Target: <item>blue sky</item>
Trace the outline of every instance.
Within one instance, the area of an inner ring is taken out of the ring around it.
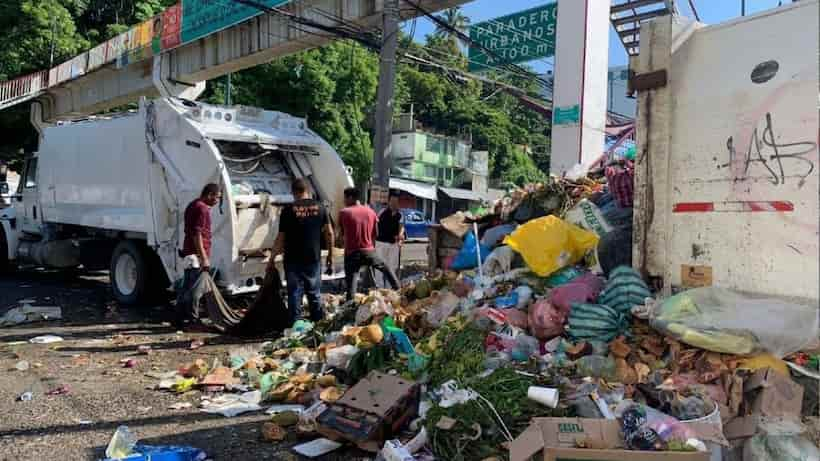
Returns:
[[[548,3],[551,1],[539,0],[474,0],[463,5],[462,9],[473,23],[480,22]],[[700,17],[701,21],[708,24],[714,24],[738,17],[741,10],[741,0],[693,0]],[[608,33],[610,37],[610,66],[625,65],[627,61],[627,57],[622,45],[610,25]],[[782,2],[779,0],[746,0],[746,6],[747,14],[751,14],[775,7]],[[433,32],[434,26],[431,21],[424,19],[418,19],[416,26],[416,41],[422,41],[425,35]],[[541,73],[552,68],[552,58],[535,61],[528,64]],[[692,13],[686,0],[677,0],[678,7],[685,16],[693,17]],[[404,32],[410,32],[410,22],[403,24]],[[791,3],[791,0],[782,0],[783,4]]]

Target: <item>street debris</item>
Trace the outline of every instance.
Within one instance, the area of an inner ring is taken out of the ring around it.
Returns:
[[[21,306],[10,309],[0,318],[0,327],[3,327],[35,322],[57,320],[62,319],[62,312],[60,306],[33,306],[29,303],[34,300],[22,300]]]
[[[133,461],[171,460],[176,461],[204,461],[209,458],[204,451],[193,447],[179,446],[157,446],[141,444],[127,426],[119,426],[110,440],[105,452],[106,458],[100,461],[124,460]]]
[[[70,386],[66,384],[62,384],[46,392],[46,395],[53,396],[69,394],[71,390]]]
[[[18,401],[26,402],[28,401],[32,401],[33,399],[33,393],[29,391],[23,393],[18,396]]]
[[[29,342],[33,344],[49,344],[63,341],[62,337],[54,335],[40,335],[42,336],[37,336],[30,339],[29,338]]]

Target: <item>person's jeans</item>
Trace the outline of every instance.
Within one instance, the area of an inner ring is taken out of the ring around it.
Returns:
[[[289,263],[285,264],[285,271],[287,287],[288,308],[291,318],[291,324],[302,317],[302,298],[303,294],[307,297],[310,314],[310,320],[315,322],[324,319],[324,313],[321,306],[320,284],[321,286],[321,266],[319,262],[312,264],[299,264]]]
[[[370,267],[381,272],[394,290],[399,290],[399,284],[395,274],[393,272],[378,255],[374,250],[358,250],[345,255],[344,262],[347,291],[347,300],[351,300],[357,291],[358,287],[359,271],[362,267]]]
[[[191,320],[197,320],[199,317],[199,306],[193,306],[192,289],[199,278],[202,271],[198,268],[185,269],[182,281],[176,294],[176,323],[181,324],[186,321]]]

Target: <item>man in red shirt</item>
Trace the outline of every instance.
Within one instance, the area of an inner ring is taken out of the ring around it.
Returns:
[[[201,272],[210,272],[211,266],[210,260],[212,235],[210,209],[218,204],[222,196],[221,190],[217,184],[209,183],[203,188],[200,197],[191,202],[187,207],[184,214],[184,236],[183,247],[179,254],[185,261],[185,271],[182,285],[177,294],[177,324],[181,325],[192,316],[198,318],[198,306],[192,306],[191,289],[198,279]]]
[[[395,275],[376,252],[375,247],[378,219],[376,213],[370,208],[359,203],[359,191],[355,188],[347,188],[344,192],[345,208],[340,211],[339,218],[340,230],[343,236],[345,252],[344,261],[346,283],[348,292],[347,299],[351,300],[357,291],[359,271],[362,267],[370,267],[381,272],[393,289],[398,290],[399,284]]]

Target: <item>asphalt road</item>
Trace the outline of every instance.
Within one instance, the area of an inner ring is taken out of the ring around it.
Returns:
[[[189,445],[204,449],[214,460],[298,459],[288,450],[291,446],[317,437],[300,437],[292,432],[286,442],[276,445],[261,440],[259,430],[268,417],[262,412],[231,418],[200,413],[197,408],[203,394],[197,390],[180,395],[151,389],[158,381],[144,375],[152,371],[168,371],[199,358],[211,363],[215,358],[223,359],[233,347],[259,347],[261,343],[207,333],[178,332],[170,326],[170,307],[165,305],[124,308],[112,301],[106,273],[82,275],[45,271],[29,270],[0,278],[0,314],[26,300],[33,305],[62,307],[63,320],[0,328],[0,431],[0,460],[92,460],[102,458],[108,441],[118,426],[127,424],[143,443]],[[427,244],[415,243],[406,245],[403,254],[404,265],[425,264]],[[65,341],[51,344],[29,344],[29,338],[46,334],[60,335]],[[347,451],[330,455],[326,459],[362,459],[361,453]],[[172,410],[168,407],[179,402],[192,403],[191,409]],[[149,355],[138,355],[137,347],[148,344],[153,352]],[[135,368],[124,368],[121,360],[136,357]],[[67,386],[68,394],[48,395],[48,391]],[[190,343],[198,339],[206,342],[203,347],[191,351]],[[23,392],[33,392],[32,401],[18,401]],[[21,361],[29,362],[29,369],[20,372],[15,367]]]

